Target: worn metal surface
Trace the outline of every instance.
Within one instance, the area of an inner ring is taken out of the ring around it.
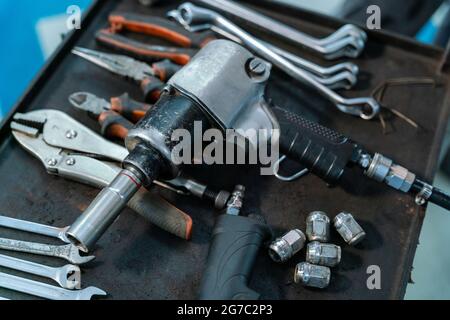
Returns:
[[[283,183],[272,177],[261,177],[257,168],[228,168],[220,167],[191,168],[191,173],[198,179],[217,187],[231,189],[239,182],[247,187],[247,209],[260,210],[278,235],[297,227],[304,230],[307,214],[316,210],[327,212],[331,218],[342,211],[352,212],[367,233],[367,238],[356,248],[347,246],[336,232],[332,232],[331,242],[342,246],[342,262],[333,272],[330,286],[325,290],[306,289],[293,283],[294,266],[305,259],[303,251],[285,265],[278,265],[264,252],[258,259],[250,286],[269,299],[402,299],[407,284],[424,212],[415,206],[413,199],[350,172],[344,179],[345,187],[330,188],[312,175],[293,183]],[[366,94],[383,81],[390,78],[419,76],[436,77],[442,85],[435,88],[429,86],[393,87],[387,91],[385,102],[418,121],[425,130],[417,131],[398,119],[392,121],[396,131],[384,136],[377,121],[368,122],[342,114],[329,106],[327,102],[275,70],[267,95],[277,104],[300,111],[308,117],[340,131],[372,149],[383,153],[428,179],[433,176],[448,113],[448,74],[436,75],[442,51],[383,34],[376,35],[369,33],[370,41],[365,54],[356,61],[363,71],[362,79],[355,92],[343,94],[354,96]],[[83,286],[96,286],[108,292],[113,299],[195,299],[208,250],[210,235],[217,212],[195,198],[185,198],[164,192],[165,196],[191,215],[194,221],[193,238],[190,242],[183,241],[160,230],[145,222],[138,215],[127,209],[99,243],[95,262],[84,267]],[[88,206],[99,190],[48,175],[38,160],[28,154],[11,138],[7,122],[1,130],[0,161],[0,214],[57,226],[67,226]],[[144,8],[131,1],[102,1],[93,9],[81,31],[66,41],[66,46],[17,107],[20,112],[43,108],[54,108],[64,111],[96,130],[97,124],[87,116],[73,109],[66,98],[75,91],[90,91],[101,97],[117,96],[127,91],[135,98],[141,98],[139,88],[68,53],[72,45],[98,49],[93,37],[96,30],[105,26],[108,13],[114,9],[161,15],[174,5],[165,5],[157,9]],[[317,36],[328,34],[337,23],[319,16],[309,16],[299,11],[268,8],[265,12]],[[366,288],[367,266],[377,264],[382,270],[382,289],[371,291]],[[44,239],[0,228],[0,235],[31,241],[44,241]],[[255,32],[260,37],[298,53],[302,50],[279,42],[267,35]],[[58,266],[59,261],[44,258],[18,255],[42,263]],[[31,298],[10,292],[0,289],[0,295],[12,298]]]

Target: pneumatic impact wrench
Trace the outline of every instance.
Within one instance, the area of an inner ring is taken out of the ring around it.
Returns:
[[[103,190],[86,210],[75,222],[67,233],[72,241],[87,252],[115,220],[127,202],[141,186],[150,187],[155,179],[164,179],[169,180],[178,174],[180,167],[172,161],[172,151],[176,144],[170,137],[175,129],[184,129],[194,137],[194,122],[200,121],[204,130],[212,127],[223,130],[230,129],[240,132],[263,129],[267,132],[282,132],[279,138],[280,152],[304,166],[312,173],[331,184],[337,184],[345,171],[351,166],[360,167],[366,176],[403,192],[413,194],[418,204],[432,202],[450,210],[450,196],[426,183],[416,178],[414,174],[380,154],[372,154],[350,139],[279,107],[271,107],[264,98],[266,86],[270,75],[271,65],[255,56],[243,47],[230,41],[218,40],[208,44],[193,58],[191,62],[173,76],[161,98],[129,134],[126,140],[126,145],[130,153],[123,163],[123,170],[111,184]],[[253,136],[244,136],[255,147],[258,143]],[[273,136],[267,135],[267,140],[272,141]]]

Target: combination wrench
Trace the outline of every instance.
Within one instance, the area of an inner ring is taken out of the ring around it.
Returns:
[[[331,89],[350,89],[357,83],[359,70],[358,66],[352,63],[341,63],[328,67],[323,67],[284,50],[260,39],[254,38],[256,39],[268,48],[298,67],[309,73],[311,77],[319,83]],[[194,32],[208,26],[196,26],[192,27],[186,23],[178,10],[173,10],[167,13],[167,17],[182,25],[187,31]],[[244,46],[246,45],[240,38],[214,25],[210,25],[211,30],[220,35]]]
[[[70,228],[69,227],[61,228],[54,227],[27,221],[12,218],[3,216],[0,216],[0,227],[10,228],[11,229],[28,232],[32,233],[46,236],[58,239],[66,243],[70,243],[70,242],[66,235],[66,231]]]
[[[352,98],[345,98],[323,84],[319,82],[308,72],[298,67],[290,61],[276,53],[260,41],[242,29],[214,11],[195,6],[191,3],[184,3],[178,9],[178,16],[180,20],[180,24],[184,26],[200,26],[202,30],[211,29],[211,26],[216,26],[237,37],[254,53],[276,66],[290,76],[318,92],[322,96],[333,102],[340,111],[351,115],[358,116],[365,120],[370,120],[379,114],[381,107],[377,101],[372,97]]]
[[[74,265],[68,265],[58,268],[51,267],[24,260],[19,259],[4,255],[0,255],[0,266],[19,271],[39,276],[53,280],[59,284],[63,288],[72,290],[80,287],[80,276],[81,272],[79,267]]]
[[[232,1],[224,0],[197,0],[202,4],[225,13],[245,22],[256,26],[277,35],[301,46],[317,52],[326,59],[331,60],[346,57],[355,58],[359,56],[364,49],[367,36],[363,30],[354,25],[345,25],[327,37],[320,39],[315,38],[280,22]]]
[[[96,295],[105,296],[108,294],[102,290],[95,287],[90,287],[80,290],[69,290],[34,281],[3,273],[0,273],[0,286],[7,289],[20,292],[31,295],[52,300],[89,300]]]
[[[5,250],[27,253],[38,255],[48,256],[63,259],[73,264],[78,265],[84,264],[91,261],[96,257],[92,256],[81,256],[78,248],[72,244],[65,245],[59,246],[15,240],[10,239],[0,238],[0,249]]]

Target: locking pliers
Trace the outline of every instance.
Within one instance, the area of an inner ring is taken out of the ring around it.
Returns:
[[[120,171],[119,163],[128,155],[128,151],[124,148],[108,141],[61,111],[53,110],[40,110],[25,114],[15,113],[11,126],[13,136],[23,147],[42,162],[48,173],[87,184],[99,188],[106,186],[115,178]],[[129,201],[128,206],[157,226],[184,239],[190,239],[192,226],[192,218],[158,196],[148,192],[143,188]]]

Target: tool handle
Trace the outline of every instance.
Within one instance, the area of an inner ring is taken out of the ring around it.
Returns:
[[[116,12],[109,15],[109,21],[111,28],[114,32],[119,31],[126,30],[138,33],[142,33],[148,35],[164,39],[179,46],[187,48],[200,48],[204,46],[209,42],[217,38],[215,36],[212,32],[205,32],[193,33],[186,30],[184,28],[173,22],[159,17],[129,13]]]
[[[0,266],[14,270],[20,271],[31,274],[51,279],[57,279],[58,273],[59,268],[54,268],[36,263],[30,261],[18,259],[16,258],[0,254]]]
[[[68,243],[65,234],[68,228],[59,228],[40,224],[29,221],[15,219],[10,217],[0,216],[0,227],[8,228],[32,233],[46,236],[62,240]]]
[[[60,294],[66,290],[55,286],[51,286],[46,284],[19,277],[4,273],[0,273],[0,287],[15,291],[21,292],[26,294],[48,299],[53,300],[63,300],[64,295]],[[72,292],[71,290],[66,292]]]
[[[159,62],[153,64],[152,66],[156,76],[163,81],[167,81],[168,80],[176,73],[182,68],[182,66],[178,64],[176,64],[171,61],[167,59],[166,59]]]
[[[150,103],[154,103],[159,100],[162,91],[166,85],[159,79],[155,77],[149,77],[145,78],[141,83],[141,90],[142,90],[145,102]]]
[[[200,299],[209,300],[259,300],[260,294],[247,287],[257,254],[263,243],[271,234],[270,230],[267,225],[261,222],[247,217],[228,215],[222,215],[218,219],[215,227],[213,231],[211,245],[203,278],[200,291]]]
[[[109,30],[104,29],[97,32],[96,37],[97,42],[107,47],[116,51],[146,62],[155,62],[164,59],[168,59],[178,64],[183,65],[187,64],[198,50],[190,49],[146,44],[126,37],[119,34],[115,34]]]
[[[100,114],[98,121],[101,126],[101,132],[103,136],[109,139],[115,139],[124,140],[128,134],[129,130],[133,128],[134,124],[116,112],[114,111],[105,111]]]
[[[173,206],[163,199],[159,197],[155,200],[157,196],[147,191],[143,188],[141,188],[128,203],[128,206],[153,224],[166,231],[183,239],[188,240],[191,238],[193,221],[191,217],[180,210]],[[166,210],[159,204],[165,201],[164,205],[172,206],[171,210]],[[156,213],[164,211],[163,215]]]
[[[20,252],[33,254],[37,254],[47,256],[56,256],[56,254],[60,254],[65,253],[69,251],[71,245],[58,246],[22,241],[3,238],[0,238],[0,249],[4,250]]]
[[[152,108],[152,105],[139,102],[131,99],[128,93],[124,93],[124,94],[118,97],[111,98],[111,109],[116,112],[122,115],[126,118],[134,123],[138,122],[139,120],[143,118],[148,111]]]
[[[351,141],[346,137],[330,129],[304,118],[299,115],[284,109],[275,106],[272,110],[277,118],[281,129],[280,146],[281,152],[291,159],[306,167],[312,173],[316,175],[330,184],[335,184],[342,175],[347,165],[354,159],[358,146]]]

